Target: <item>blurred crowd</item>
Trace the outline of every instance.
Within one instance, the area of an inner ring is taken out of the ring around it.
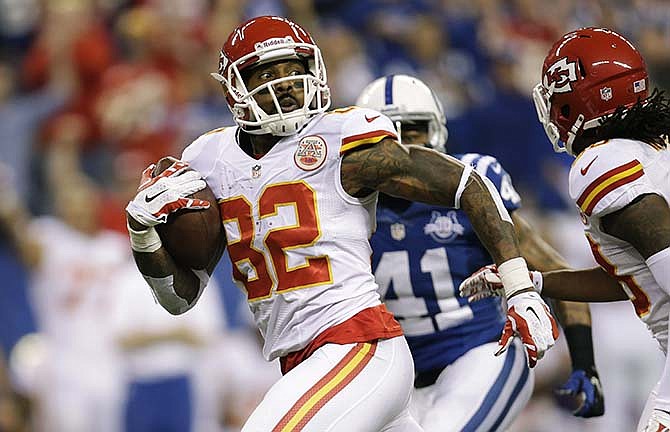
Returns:
[[[0,0],[0,241],[0,431],[50,431],[131,430],[184,431],[179,422],[189,423],[197,431],[236,430],[277,374],[276,366],[262,364],[244,307],[230,280],[230,268],[222,263],[216,274],[218,283],[193,311],[176,319],[152,304],[150,292],[132,266],[127,245],[123,208],[135,191],[142,168],[164,155],[180,156],[182,149],[203,132],[233,123],[219,85],[208,73],[216,71],[219,50],[229,32],[245,18],[267,14],[288,16],[310,31],[324,54],[334,107],[351,105],[365,85],[378,76],[395,73],[415,74],[436,90],[447,111],[450,153],[475,152],[495,155],[512,177],[524,200],[524,211],[573,265],[583,267],[592,263],[576,214],[566,199],[569,158],[555,155],[536,117],[530,94],[550,43],[569,29],[593,25],[613,28],[633,40],[646,58],[654,86],[670,89],[670,3],[661,0],[19,0]],[[551,398],[551,388],[568,376],[569,362],[561,346],[541,363],[536,396],[512,431],[631,431],[661,365],[660,355],[627,303],[593,307],[596,354],[606,392],[606,417],[587,421],[574,419],[556,409]],[[171,428],[142,429],[140,418],[157,403],[156,412],[167,411],[165,398],[138,395],[165,395],[162,385],[186,388],[191,400],[188,412],[172,409]],[[93,428],[88,417],[116,418]],[[128,408],[131,401],[146,407],[140,414]],[[102,405],[108,412],[95,414]]]

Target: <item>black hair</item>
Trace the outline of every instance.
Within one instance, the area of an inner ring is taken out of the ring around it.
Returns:
[[[588,137],[584,133],[584,137],[593,142],[617,138],[630,139],[644,142],[654,147],[667,148],[667,140],[670,135],[670,99],[666,97],[664,92],[656,88],[647,99],[639,100],[631,107],[627,109],[623,106],[618,107],[614,113],[601,120],[600,125],[592,130]]]

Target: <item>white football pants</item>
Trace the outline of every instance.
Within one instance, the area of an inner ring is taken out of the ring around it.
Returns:
[[[505,353],[498,357],[493,355],[498,349],[497,342],[488,343],[472,349],[442,371],[437,380],[433,385],[415,390],[411,407],[411,412],[426,432],[468,432],[479,431],[483,432],[504,431],[525,406],[530,398],[533,390],[534,374],[526,365],[525,353],[520,339],[516,338]]]
[[[344,345],[328,344],[319,349],[275,383],[247,421],[241,432],[421,432],[421,428],[410,415],[409,407],[414,375],[412,357],[403,336],[369,343],[357,343]]]

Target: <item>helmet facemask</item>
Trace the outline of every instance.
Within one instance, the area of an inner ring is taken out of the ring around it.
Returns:
[[[553,88],[553,82],[548,90],[542,83],[539,83],[533,88],[532,95],[538,118],[544,129],[547,136],[552,144],[554,151],[559,153],[566,152],[567,150],[566,146],[561,145],[560,135],[558,126],[552,122],[550,116],[551,104],[550,99]]]
[[[584,118],[583,114],[579,114],[576,120],[567,133],[568,137],[566,141],[561,140],[559,128],[551,119],[550,113],[552,108],[551,103],[551,96],[556,82],[552,82],[547,88],[540,82],[533,88],[532,95],[538,118],[544,129],[547,136],[552,144],[554,151],[558,153],[566,152],[574,156],[572,145],[580,130],[584,124]]]
[[[220,72],[210,74],[224,86],[231,111],[236,121],[247,133],[259,135],[268,134],[279,136],[287,136],[295,134],[312,116],[326,111],[330,106],[331,100],[328,86],[325,66],[319,49],[316,45],[305,43],[295,43],[288,36],[283,42],[266,47],[259,48],[227,65],[225,54],[221,53]],[[307,73],[298,75],[279,78],[265,83],[249,91],[244,81],[242,71],[278,60],[304,60],[307,67]],[[285,114],[282,110],[275,89],[278,84],[289,81],[302,84],[303,92],[303,106]],[[268,92],[272,97],[275,113],[267,113],[259,105],[254,97],[262,92]]]

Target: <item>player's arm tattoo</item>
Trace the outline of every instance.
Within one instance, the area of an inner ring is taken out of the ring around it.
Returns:
[[[453,206],[454,196],[463,167],[461,163],[452,158],[447,159],[440,154],[428,149],[424,153],[408,146],[402,146],[392,139],[384,139],[380,143],[348,153],[342,160],[342,182],[346,191],[353,195],[359,195],[360,191],[378,190],[390,195],[430,203],[440,203],[447,206]],[[428,157],[423,156],[427,153]]]
[[[631,244],[645,259],[656,253],[670,246],[670,209],[664,198],[655,194],[647,194],[639,197],[624,208],[603,217],[601,222],[603,230],[607,233]]]
[[[448,207],[453,207],[455,197],[464,168],[463,164],[454,158],[421,146],[401,146],[393,139],[385,139],[375,145],[353,151],[343,157],[341,173],[342,182],[346,191],[355,196],[374,190],[410,200]],[[499,209],[484,182],[478,175],[473,173],[469,178],[460,200],[461,207],[466,213],[481,241],[498,264],[520,255],[516,237],[511,223],[507,223],[503,220]]]

